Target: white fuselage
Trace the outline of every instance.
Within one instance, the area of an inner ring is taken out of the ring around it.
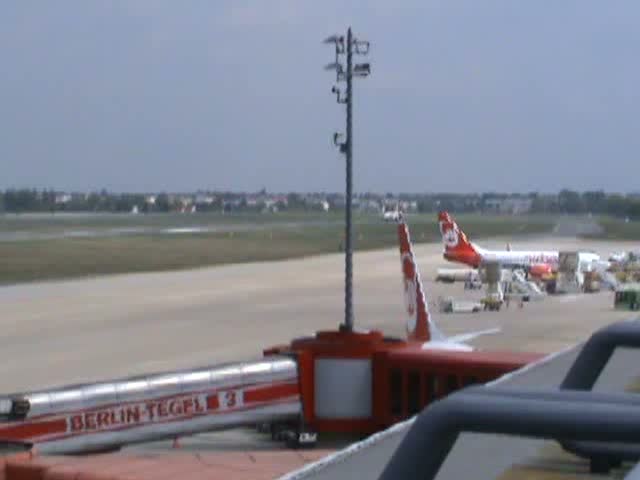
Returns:
[[[383,213],[383,219],[386,221],[392,221],[397,222],[400,218],[400,212],[396,210],[394,211],[388,211]]]
[[[559,251],[511,251],[505,250],[501,251],[495,250],[487,250],[475,247],[483,261],[496,261],[506,268],[515,267],[526,268],[535,265],[549,265],[552,269],[557,270],[559,263]],[[603,262],[598,254],[587,252],[578,252],[579,270],[585,270],[592,266],[600,265],[607,262]]]
[[[481,257],[483,261],[496,261],[506,267],[528,267],[539,264],[545,264],[554,267],[558,266],[558,261],[559,255],[558,251],[520,251],[498,250],[488,250],[480,248],[474,245],[475,249]]]

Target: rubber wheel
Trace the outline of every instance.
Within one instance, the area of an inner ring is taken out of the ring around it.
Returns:
[[[288,438],[285,443],[286,447],[290,449],[294,449],[295,450],[300,448],[300,444],[297,438]]]
[[[590,472],[594,474],[609,474],[611,469],[611,464],[607,458],[598,457],[590,458]]]

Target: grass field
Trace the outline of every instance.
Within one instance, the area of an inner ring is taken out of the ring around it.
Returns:
[[[293,211],[269,214],[253,213],[244,213],[224,214],[216,212],[208,213],[186,214],[171,213],[165,214],[161,213],[132,215],[127,213],[60,213],[54,213],[4,214],[0,215],[0,232],[7,231],[36,231],[49,232],[75,228],[80,229],[96,230],[110,228],[145,227],[183,227],[222,224],[240,224],[259,223],[264,224],[313,220],[330,222],[343,219],[340,212],[321,213],[297,212]]]
[[[640,221],[630,221],[628,223],[621,219],[606,217],[598,219],[598,223],[602,226],[604,230],[602,234],[595,236],[598,238],[617,240],[631,240],[640,241]]]
[[[167,270],[254,261],[264,261],[339,252],[343,236],[342,216],[338,214],[287,214],[262,215],[172,215],[93,217],[72,217],[59,220],[46,217],[10,219],[4,218],[0,228],[0,232],[11,232],[18,221],[23,231],[38,233],[64,230],[69,228],[94,230],[146,226],[161,228],[178,228],[198,226],[219,226],[225,231],[201,233],[164,234],[160,233],[78,238],[56,238],[0,242],[0,284],[116,273]],[[548,232],[554,223],[542,217],[510,217],[463,215],[458,219],[469,236],[482,237],[509,234],[526,234]],[[355,219],[355,250],[368,250],[396,245],[396,230],[393,224],[382,222],[378,216],[357,215]],[[439,241],[440,234],[433,215],[416,215],[408,218],[414,242]]]

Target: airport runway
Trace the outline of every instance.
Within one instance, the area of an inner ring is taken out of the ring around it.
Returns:
[[[1,390],[5,393],[82,381],[92,381],[147,372],[217,363],[260,356],[262,348],[322,329],[335,328],[343,317],[343,256],[328,255],[308,259],[217,267],[190,271],[125,275],[83,280],[20,285],[0,288],[0,301],[3,313],[0,322],[0,360]],[[496,313],[438,315],[440,327],[447,333],[501,326],[503,334],[478,338],[477,346],[550,352],[578,342],[598,327],[630,315],[623,312],[614,312],[612,294],[606,292],[587,296],[564,296]],[[358,253],[355,257],[355,311],[357,327],[379,328],[390,334],[403,335],[404,323],[399,259],[396,249]],[[441,244],[422,244],[415,248],[429,298],[434,304],[438,295],[469,296],[460,285],[434,284],[433,280],[437,266],[452,266],[441,259]],[[604,254],[629,247],[622,243],[580,241],[550,237],[546,239],[513,242],[513,248],[593,249]],[[502,247],[503,241],[485,242],[488,247]]]

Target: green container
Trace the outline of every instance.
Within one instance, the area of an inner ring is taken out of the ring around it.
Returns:
[[[640,310],[640,284],[628,284],[617,289],[615,293],[614,304],[614,308],[622,310],[631,310],[635,311]]]

